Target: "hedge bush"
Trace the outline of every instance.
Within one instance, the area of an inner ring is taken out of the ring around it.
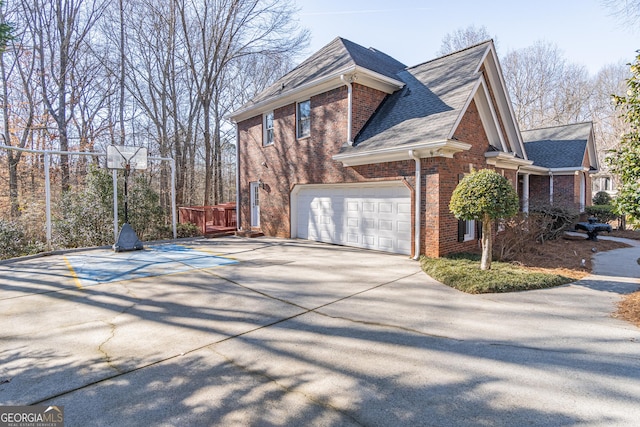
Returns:
[[[591,206],[586,206],[585,211],[590,217],[596,217],[600,222],[605,223],[617,220],[619,216],[614,212],[614,207],[611,205],[595,205]]]
[[[593,205],[610,205],[612,201],[611,197],[607,192],[603,191],[598,191],[595,195],[592,200]]]

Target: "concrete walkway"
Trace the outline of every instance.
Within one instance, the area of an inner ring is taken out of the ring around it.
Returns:
[[[640,328],[610,316],[622,295],[640,288],[640,246],[596,254],[594,275],[573,284],[552,289],[507,294],[467,295],[442,285],[423,274],[417,262],[399,256],[301,241],[232,237],[183,243],[180,256],[162,250],[172,260],[157,269],[163,273],[116,280],[84,282],[73,266],[77,260],[60,255],[0,265],[0,405],[45,403],[64,406],[66,426],[249,426],[257,425],[379,426],[552,425],[630,426],[640,418]],[[217,257],[216,265],[198,264],[184,259],[185,249]],[[85,252],[99,266],[112,256],[107,250]],[[132,267],[130,257],[127,269],[154,271],[153,263]]]
[[[598,238],[604,240],[611,240],[629,244],[632,248],[624,248],[595,254],[593,260],[593,274],[587,279],[591,281],[607,281],[607,278],[613,278],[608,285],[610,291],[612,285],[617,286],[621,286],[619,290],[622,294],[633,290],[634,285],[637,285],[640,278],[640,241],[636,240],[612,237],[608,236],[599,236]]]

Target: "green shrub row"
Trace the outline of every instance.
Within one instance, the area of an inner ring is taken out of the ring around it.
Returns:
[[[59,202],[55,204],[52,221],[52,243],[55,248],[71,248],[109,245],[114,243],[113,216],[113,183],[111,174],[105,169],[92,166],[88,172],[86,183],[83,189],[74,189],[63,194]],[[158,193],[152,188],[149,178],[143,174],[137,174],[129,179],[128,219],[141,241],[168,239],[173,237],[172,228],[167,219],[169,215],[160,206]],[[41,224],[41,219],[23,216],[20,220],[10,221],[0,219],[0,260],[41,252],[45,250],[42,233],[34,233],[34,224]],[[178,224],[177,231],[178,237],[192,237],[200,234],[198,227],[192,224]],[[124,221],[124,201],[123,188],[118,188],[118,219],[121,226]]]

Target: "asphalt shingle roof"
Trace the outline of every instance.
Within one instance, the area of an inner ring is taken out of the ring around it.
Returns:
[[[578,168],[582,167],[585,154],[587,149],[587,145],[592,129],[592,122],[587,122],[563,126],[559,126],[540,129],[535,129],[521,132],[527,154],[529,159],[534,161],[534,165],[550,168]]]
[[[341,153],[353,153],[365,150],[400,146],[417,142],[433,142],[445,140],[452,131],[455,123],[480,76],[477,71],[490,43],[489,41],[461,51],[400,71],[397,75],[398,79],[405,83],[405,87],[389,96],[357,136],[353,147],[343,147]]]
[[[343,38],[338,37],[315,53],[299,65],[255,97],[241,108],[247,108],[273,97],[282,95],[291,90],[326,76],[329,76],[352,66],[360,66],[390,78],[397,79],[396,73],[407,66],[391,57],[373,48],[366,48]]]

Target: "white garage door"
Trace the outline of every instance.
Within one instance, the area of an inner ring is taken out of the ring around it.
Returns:
[[[395,185],[377,186],[344,186],[340,185],[324,186],[302,186],[294,197],[294,208],[296,237],[311,240],[410,255],[411,247],[411,201],[409,188],[400,183]]]

